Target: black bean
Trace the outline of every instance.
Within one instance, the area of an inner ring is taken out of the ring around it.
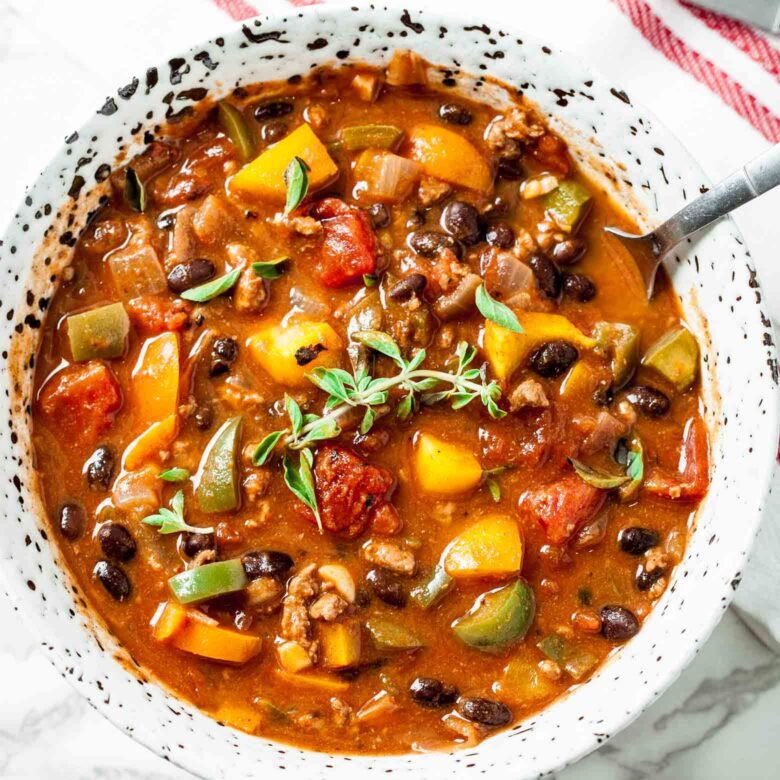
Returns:
[[[587,248],[587,244],[583,239],[577,238],[570,238],[556,244],[552,251],[552,258],[558,265],[568,265],[577,262],[584,254]]]
[[[568,273],[563,276],[562,285],[563,293],[577,301],[582,302],[587,302],[593,299],[597,295],[597,290],[591,279],[587,275],[576,273]]]
[[[436,678],[422,677],[417,677],[411,684],[409,689],[412,699],[418,704],[428,707],[441,707],[450,706],[455,703],[459,694],[458,690],[454,686],[444,683]]]
[[[506,215],[512,207],[512,203],[506,198],[500,195],[496,195],[492,202],[488,203],[482,210],[482,216],[498,217]]]
[[[470,124],[473,118],[470,111],[464,107],[455,103],[445,103],[440,106],[438,111],[439,117],[447,123],[464,126]]]
[[[263,141],[268,144],[274,143],[280,140],[286,136],[288,132],[288,127],[287,123],[279,120],[266,122],[262,125],[260,133]]]
[[[637,572],[635,581],[637,589],[644,592],[648,590],[665,574],[665,570],[660,567],[656,568],[651,571],[647,571],[644,566],[640,566]]]
[[[193,418],[198,429],[204,431],[210,429],[213,421],[213,411],[211,407],[206,405],[199,405],[196,409]]]
[[[85,513],[80,504],[74,503],[69,503],[64,505],[60,508],[59,525],[60,531],[67,540],[73,541],[79,538],[82,534],[86,524],[86,518]]]
[[[271,550],[259,550],[248,552],[243,555],[241,561],[247,576],[251,581],[263,577],[272,577],[280,580],[284,579],[292,567],[294,562],[291,556],[283,552]]]
[[[193,558],[199,553],[208,550],[212,550],[216,548],[216,541],[214,533],[199,533],[189,532],[183,535],[183,540],[182,544],[183,550],[188,557]]]
[[[212,346],[211,353],[211,362],[209,371],[209,375],[213,377],[221,375],[229,371],[232,363],[237,359],[238,353],[238,343],[235,338],[227,337],[220,337],[215,340]]]
[[[592,396],[594,403],[598,406],[609,406],[612,402],[614,398],[614,392],[609,382],[601,381],[594,391]]]
[[[277,100],[258,105],[254,110],[254,116],[256,120],[261,121],[270,119],[274,119],[288,115],[293,111],[294,107],[292,102],[283,100]]]
[[[204,259],[196,259],[188,263],[178,264],[172,268],[167,277],[168,288],[173,292],[179,294],[187,290],[204,283],[213,277],[216,272],[216,267],[211,261]]]
[[[544,378],[555,378],[565,372],[577,359],[579,355],[578,350],[568,342],[560,340],[543,343],[533,352],[528,360],[528,367]]]
[[[406,223],[406,228],[411,229],[418,228],[425,224],[426,218],[424,213],[419,210],[413,210],[408,217]]]
[[[408,235],[408,241],[409,245],[416,254],[429,258],[435,257],[442,250],[446,248],[453,250],[456,254],[460,255],[458,242],[453,237],[437,231],[429,230],[417,230]]]
[[[525,177],[525,171],[521,161],[520,157],[503,157],[499,159],[497,167],[497,175],[499,178],[511,181],[517,181]]]
[[[468,246],[478,243],[481,238],[478,210],[472,205],[464,201],[453,201],[443,209],[441,217],[441,224],[445,231]]]
[[[103,552],[107,557],[118,561],[125,562],[130,560],[136,555],[136,543],[130,531],[124,526],[118,523],[110,522],[101,526],[97,536]]]
[[[468,720],[485,726],[496,727],[508,724],[512,719],[512,712],[506,705],[500,702],[484,698],[473,697],[475,698],[463,698],[458,702],[457,710],[460,715]]]
[[[618,642],[625,641],[633,637],[639,630],[640,625],[638,620],[632,612],[626,608],[618,605],[607,605],[602,608],[600,614],[602,625],[601,632],[603,636],[609,640]]]
[[[84,468],[90,488],[94,490],[107,490],[112,480],[115,466],[115,460],[112,452],[106,445],[100,445],[93,453],[87,461]]]
[[[507,223],[497,223],[488,227],[485,236],[487,243],[493,246],[503,249],[507,249],[511,248],[515,240],[515,235],[513,230]]]
[[[653,530],[641,527],[629,527],[622,530],[619,535],[618,539],[621,549],[628,554],[637,556],[642,555],[647,551],[659,544],[659,535]]]
[[[379,599],[388,604],[395,607],[404,607],[406,604],[407,596],[403,586],[391,573],[381,569],[371,569],[366,576],[366,580],[373,592]]]
[[[107,561],[99,561],[95,566],[93,571],[94,576],[98,578],[108,593],[117,601],[124,601],[130,595],[131,589],[130,581],[122,568]]]
[[[425,288],[427,283],[427,279],[424,275],[417,273],[413,273],[408,276],[395,283],[389,290],[387,294],[392,300],[399,301],[408,301],[412,296],[422,292]]]
[[[373,203],[368,209],[369,218],[374,229],[379,229],[387,227],[390,223],[391,219],[390,212],[387,206],[382,203]]]
[[[557,265],[542,254],[537,253],[531,256],[528,263],[535,276],[537,286],[541,293],[548,298],[553,299],[558,298],[561,292],[561,275]]]
[[[664,393],[657,389],[650,386],[636,386],[627,392],[626,397],[629,402],[645,415],[652,418],[656,418],[661,417],[668,413],[670,406],[670,400]]]

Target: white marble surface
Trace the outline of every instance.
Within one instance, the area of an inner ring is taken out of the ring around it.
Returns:
[[[0,222],[4,223],[30,180],[68,133],[134,71],[192,41],[213,35],[230,22],[209,0],[138,0],[123,8],[120,41],[107,33],[116,28],[117,5],[87,0],[0,0],[0,116],[4,120],[0,153]],[[777,777],[780,773],[780,741],[776,740],[780,701],[780,659],[757,641],[731,611],[698,656],[673,687],[635,723],[593,755],[558,775],[563,780],[639,780],[643,778],[744,779]],[[3,672],[0,712],[0,778],[127,780],[184,780],[189,775],[137,745],[89,708],[37,651],[36,643],[7,603],[0,602],[0,668]],[[659,58],[656,72],[630,71],[630,36],[594,53],[576,18],[563,30],[554,28],[562,13],[581,14],[569,0],[548,0],[529,22],[536,31],[555,36],[562,46],[578,51],[631,87],[633,96],[651,106],[697,155],[709,174],[717,179],[767,145],[735,117],[725,117],[714,130],[723,142],[713,143],[713,125],[701,119],[712,98],[692,81],[685,109],[678,96],[654,89],[670,66]],[[748,240],[776,315],[780,298],[780,273],[777,269],[777,214],[780,209],[780,191],[741,211],[737,220]],[[170,25],[177,12],[186,14],[187,26]]]

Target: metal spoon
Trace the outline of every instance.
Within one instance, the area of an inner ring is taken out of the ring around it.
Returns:
[[[604,227],[605,231],[616,236],[628,244],[641,242],[649,248],[654,261],[646,280],[646,291],[648,299],[652,298],[657,270],[667,255],[684,239],[755,198],[780,184],[780,144],[777,144],[703,194],[692,201],[650,233],[643,235],[630,234],[612,227]]]

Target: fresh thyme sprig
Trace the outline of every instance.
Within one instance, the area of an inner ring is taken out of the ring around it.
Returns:
[[[351,410],[363,407],[365,411],[360,428],[362,435],[369,432],[381,407],[388,403],[391,389],[400,389],[406,394],[394,410],[398,419],[407,420],[421,405],[429,405],[449,400],[453,409],[461,409],[478,398],[493,418],[501,418],[506,414],[497,404],[502,392],[496,382],[487,382],[483,370],[468,367],[474,360],[476,349],[465,342],[459,344],[456,351],[457,364],[452,372],[420,368],[427,355],[423,348],[408,361],[403,357],[397,344],[389,335],[379,331],[359,331],[351,335],[353,339],[392,359],[400,369],[395,376],[372,378],[364,369],[353,374],[339,368],[316,368],[307,378],[328,395],[323,415],[303,414],[298,404],[289,396],[284,400],[291,427],[267,435],[260,443],[254,453],[254,465],[263,465],[280,441],[289,449],[299,450],[307,448],[316,442],[337,437],[341,432],[340,419]]]
[[[184,515],[184,493],[180,489],[174,496],[170,503],[171,509],[162,506],[155,514],[145,517],[142,522],[148,525],[157,527],[160,534],[167,534],[185,532],[204,534],[213,533],[213,527],[201,527],[189,525],[186,521]]]
[[[493,418],[501,418],[506,414],[497,404],[502,391],[495,381],[487,382],[484,369],[469,368],[476,355],[476,349],[465,342],[459,344],[455,352],[456,364],[451,372],[420,368],[426,357],[426,352],[423,348],[406,361],[396,343],[387,333],[368,329],[351,334],[354,340],[391,359],[400,369],[394,376],[373,378],[363,368],[352,374],[340,368],[318,368],[306,377],[328,395],[322,415],[304,414],[295,400],[286,396],[285,409],[290,421],[290,427],[270,433],[258,444],[253,456],[254,465],[263,465],[281,442],[287,451],[284,457],[284,478],[289,489],[313,511],[321,529],[321,525],[312,476],[312,456],[310,447],[317,442],[338,437],[342,431],[340,419],[355,409],[365,409],[359,431],[364,435],[370,431],[378,415],[385,411],[392,390],[400,390],[405,395],[395,408],[395,416],[402,421],[407,420],[420,406],[448,401],[453,409],[461,409],[478,398]],[[296,467],[289,450],[300,450],[301,454]]]

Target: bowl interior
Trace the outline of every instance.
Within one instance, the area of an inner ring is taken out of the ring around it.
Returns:
[[[617,85],[546,42],[531,39],[518,29],[503,30],[492,20],[382,8],[315,8],[255,19],[136,76],[73,136],[30,189],[0,244],[0,274],[5,283],[0,308],[0,327],[8,369],[0,378],[8,399],[0,432],[6,533],[0,537],[0,556],[9,594],[33,625],[54,663],[92,704],[125,731],[170,760],[206,777],[277,777],[299,769],[309,777],[391,771],[411,775],[440,771],[462,777],[490,770],[511,770],[513,778],[550,772],[588,752],[636,717],[679,673],[711,631],[737,585],[759,520],[777,439],[777,362],[768,335],[771,329],[748,253],[732,222],[726,220],[685,246],[669,266],[689,324],[707,347],[703,363],[707,412],[714,430],[712,488],[700,510],[686,557],[644,629],[589,681],[539,715],[467,751],[444,755],[353,757],[316,754],[244,735],[222,726],[154,685],[85,609],[83,599],[64,569],[42,523],[29,442],[32,371],[42,318],[79,231],[99,202],[118,148],[129,156],[144,147],[146,133],[192,102],[186,91],[204,86],[217,98],[239,85],[291,77],[328,62],[347,66],[351,59],[383,64],[397,46],[413,48],[441,67],[438,78],[478,98],[501,99],[479,76],[487,73],[522,91],[574,147],[576,156],[644,226],[674,211],[707,184],[696,164],[665,128]]]

